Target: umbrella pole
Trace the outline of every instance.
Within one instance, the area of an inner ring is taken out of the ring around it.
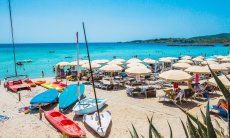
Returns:
[[[80,82],[79,69],[80,71],[79,64],[79,53],[80,55],[79,51],[80,53],[79,49],[79,45],[78,32],[76,34],[76,39],[77,53],[77,68],[78,66],[77,71],[77,82],[78,80],[77,84],[78,86],[77,88],[78,100],[80,104]]]

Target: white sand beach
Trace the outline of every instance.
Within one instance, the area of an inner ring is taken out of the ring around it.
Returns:
[[[149,117],[153,116],[153,123],[159,131],[164,137],[169,137],[170,133],[167,121],[171,124],[173,132],[173,137],[184,137],[185,135],[182,126],[180,122],[180,118],[186,122],[186,115],[171,103],[159,102],[159,98],[163,93],[162,89],[157,91],[157,98],[147,98],[143,97],[135,98],[127,96],[125,90],[113,91],[107,91],[99,89],[96,89],[98,97],[107,99],[107,106],[102,111],[110,110],[112,114],[112,123],[107,137],[114,138],[122,137],[123,138],[130,137],[129,130],[132,130],[131,124],[134,124],[137,130],[141,135],[146,136],[148,135],[148,125],[147,116]],[[44,137],[59,137],[62,135],[45,119],[44,114],[42,120],[39,120],[39,113],[33,113],[26,114],[22,113],[18,113],[18,109],[24,105],[29,106],[29,102],[32,97],[46,89],[40,86],[34,88],[30,91],[20,91],[21,95],[21,102],[18,101],[18,94],[13,93],[6,90],[1,83],[0,90],[0,114],[10,117],[9,120],[2,123],[0,121],[0,138],[31,137],[35,137],[39,138]],[[194,115],[200,116],[200,108],[205,111],[204,106],[207,102],[203,101],[199,102],[195,100],[191,101],[190,100],[180,105],[185,109]],[[74,116],[74,114],[71,110],[65,113],[69,118],[74,120],[78,122],[86,131],[86,136],[90,138],[91,137],[98,137],[89,127],[85,126],[82,122],[82,117]],[[93,97],[92,86],[90,85],[86,85],[85,93],[87,97]],[[218,100],[218,99],[222,97],[219,92],[218,95],[211,99],[211,103],[215,104]],[[54,105],[47,108],[44,108],[44,110],[48,110],[53,108],[58,110],[57,105]],[[216,118],[223,125],[227,125],[221,119]],[[45,80],[50,81],[55,81],[51,78],[45,78]],[[69,85],[72,82],[68,82]]]

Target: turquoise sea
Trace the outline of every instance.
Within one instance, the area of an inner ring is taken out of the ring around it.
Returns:
[[[145,44],[123,43],[90,43],[89,46],[91,57],[93,59],[112,59],[114,55],[118,58],[130,59],[132,56],[136,56],[141,59],[147,58],[158,59],[161,57],[178,57],[182,55],[187,55],[194,56],[203,55],[207,57],[210,57],[214,55],[228,55],[230,51],[230,47],[225,47],[221,44],[217,44],[214,46],[168,46],[165,44]],[[53,70],[53,66],[57,63],[61,61],[72,61],[76,59],[76,50],[77,52],[76,44],[72,43],[54,43],[50,44],[16,44],[16,61],[30,59],[33,61],[30,63],[26,63],[22,66],[17,66],[18,74],[28,74],[32,78],[41,77],[41,71],[43,70],[45,74],[45,77],[54,76]],[[14,75],[13,60],[13,49],[11,44],[0,44],[0,79],[2,79],[7,75]],[[80,58],[87,59],[86,52],[85,44],[81,43],[80,46]],[[71,56],[73,58],[64,58],[67,56]],[[54,53],[50,53],[49,51],[54,51]]]

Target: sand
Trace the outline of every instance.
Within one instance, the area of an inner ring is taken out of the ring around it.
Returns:
[[[162,135],[169,138],[170,133],[167,121],[170,123],[172,128],[174,137],[185,137],[182,126],[180,122],[180,118],[186,122],[186,118],[185,114],[172,104],[165,102],[159,102],[159,98],[147,98],[143,97],[135,98],[127,96],[125,90],[113,91],[107,91],[99,89],[96,89],[99,98],[107,98],[107,106],[101,110],[103,111],[110,110],[112,114],[112,123],[107,137],[114,138],[126,138],[130,137],[129,130],[132,130],[131,124],[134,124],[138,132],[145,137],[149,136],[148,135],[148,127],[147,116],[149,117],[153,116],[153,123]],[[18,108],[19,108],[25,105],[28,106],[31,98],[37,94],[46,90],[44,87],[38,86],[34,88],[30,91],[21,91],[21,102],[18,101],[18,95],[14,93],[5,91],[6,90],[1,83],[0,90],[0,114],[9,116],[11,118],[0,125],[0,138],[7,137],[11,138],[20,137],[26,138],[27,137],[40,137],[48,137],[57,138],[61,136],[61,135],[43,116],[42,120],[39,120],[39,114],[37,113],[30,114],[18,113]],[[194,115],[198,115],[200,118],[200,108],[204,110],[205,101],[198,101],[194,100],[182,104],[182,107]],[[65,114],[70,118],[78,122],[86,131],[88,137],[98,137],[89,127],[85,126],[82,122],[82,117],[74,116],[73,112],[70,111]],[[85,93],[87,97],[93,97],[92,86],[87,84]],[[222,96],[220,92],[211,99],[211,103],[216,103]],[[57,104],[48,108],[44,108],[44,110],[57,109]],[[157,90],[157,97],[162,96],[163,92],[162,90]],[[224,127],[227,123],[222,121],[217,118]],[[44,78],[48,81],[55,81],[51,78]],[[68,82],[69,85],[72,82]]]

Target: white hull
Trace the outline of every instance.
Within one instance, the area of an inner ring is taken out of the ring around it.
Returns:
[[[105,137],[109,126],[111,122],[112,119],[111,114],[109,111],[104,112],[100,113],[101,122],[101,126],[100,128],[98,116],[97,112],[92,115],[84,115],[83,118],[84,123],[85,123],[93,129],[96,133],[102,137]]]
[[[81,115],[93,113],[97,111],[95,99],[91,98],[86,98],[77,103],[76,104],[73,108],[73,112],[74,111],[76,115]],[[106,100],[104,99],[100,99],[96,100],[98,101],[98,106],[99,110],[103,107],[105,106]]]

